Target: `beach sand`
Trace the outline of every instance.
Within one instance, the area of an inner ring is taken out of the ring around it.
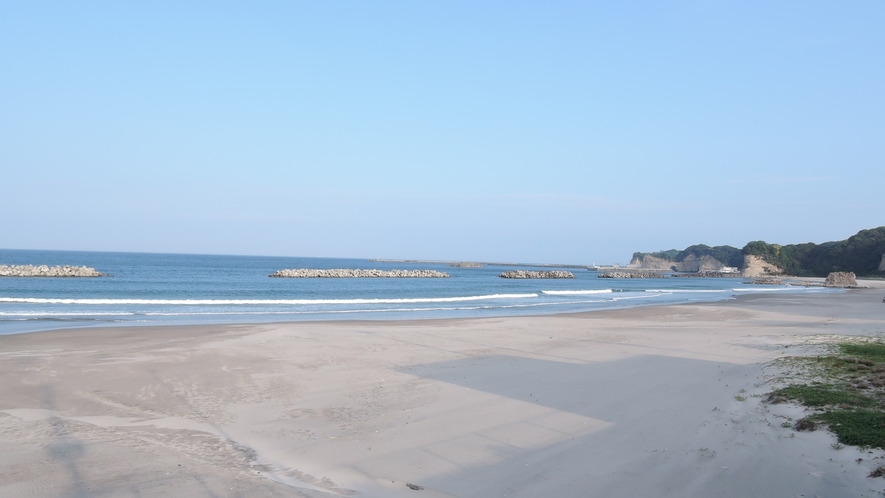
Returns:
[[[0,496],[208,496],[537,497],[880,496],[885,479],[867,477],[872,468],[885,463],[882,452],[830,447],[836,437],[824,431],[798,433],[780,424],[803,413],[801,407],[762,403],[778,371],[768,363],[803,350],[804,344],[841,335],[885,336],[885,305],[881,288],[833,294],[752,294],[727,302],[639,308],[556,316],[383,322],[339,322],[75,329],[0,337]]]

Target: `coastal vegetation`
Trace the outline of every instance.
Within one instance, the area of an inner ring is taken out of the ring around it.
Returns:
[[[859,276],[885,276],[885,268],[883,268],[883,256],[885,256],[885,226],[872,229],[863,230],[845,240],[819,244],[809,243],[784,245],[772,244],[762,241],[754,241],[747,244],[741,251],[744,255],[758,256],[767,262],[782,269],[786,275],[825,277],[828,273],[840,271],[853,272]]]
[[[793,357],[779,360],[798,371],[799,375],[792,383],[769,394],[767,399],[769,403],[796,402],[808,408],[812,413],[796,422],[793,428],[798,431],[812,431],[826,427],[837,436],[839,444],[885,449],[885,343],[879,342],[841,343],[833,346],[830,354],[814,357]]]
[[[746,271],[750,267],[766,267],[764,274],[781,274],[806,277],[824,277],[833,272],[852,272],[860,277],[885,276],[885,226],[861,231],[845,240],[820,243],[808,243],[781,245],[760,241],[751,241],[741,249],[726,245],[722,246],[692,245],[681,251],[676,249],[654,252],[634,252],[631,265],[647,268],[664,268],[671,267],[679,271],[704,271],[703,264],[693,268],[687,263],[707,260],[720,266],[740,268]]]
[[[696,244],[681,250],[674,249],[650,253],[636,252],[632,255],[634,260],[642,260],[646,255],[676,263],[682,262],[691,256],[698,259],[705,257],[711,257],[721,262],[726,266],[739,267],[743,264],[743,255],[740,249],[728,245],[716,246],[711,247],[703,244]]]

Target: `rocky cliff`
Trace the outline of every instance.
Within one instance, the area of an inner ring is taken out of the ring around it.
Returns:
[[[770,264],[782,269],[783,273],[790,275],[823,277],[832,272],[852,272],[860,276],[885,276],[885,264],[883,264],[883,253],[885,253],[885,226],[877,228],[862,230],[845,240],[826,242],[818,244],[812,242],[782,245],[768,243],[764,241],[753,241],[746,244],[742,251],[743,255],[751,255],[760,257]]]
[[[681,251],[674,249],[649,253],[635,252],[629,266],[631,269],[654,270],[672,269],[678,272],[695,272],[718,271],[728,267],[741,268],[743,277],[756,277],[770,275],[786,275],[816,277],[823,277],[832,272],[852,272],[860,276],[885,276],[885,226],[877,228],[862,230],[845,240],[820,243],[808,243],[781,245],[758,241],[750,241],[740,250],[730,246],[719,246],[693,245]]]
[[[699,257],[692,254],[687,256],[684,260],[676,264],[676,270],[682,272],[716,271],[720,270],[727,266],[716,258],[706,255]]]
[[[710,255],[697,256],[691,253],[682,260],[677,262],[647,254],[640,257],[634,256],[630,263],[630,267],[646,270],[673,270],[681,272],[716,271],[729,266]]]
[[[783,273],[783,269],[766,261],[761,257],[753,255],[745,255],[742,269],[741,276],[746,277],[758,277],[770,275],[778,275]]]
[[[674,261],[649,254],[645,254],[641,255],[634,255],[634,256],[629,265],[636,268],[652,270],[669,270],[676,265]]]
[[[687,247],[681,251],[674,249],[650,253],[638,252],[634,254],[629,267],[647,270],[673,270],[681,272],[717,271],[727,267],[739,267],[743,261],[743,257],[739,249],[729,246],[710,246],[700,244]]]

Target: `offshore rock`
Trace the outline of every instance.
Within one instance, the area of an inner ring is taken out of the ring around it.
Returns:
[[[857,287],[856,277],[853,272],[830,272],[825,281],[825,286],[828,287],[842,288]]]
[[[53,266],[41,265],[37,266],[33,265],[0,265],[0,277],[99,277],[104,275],[95,269],[84,266]]]
[[[567,271],[537,271],[515,270],[510,270],[500,274],[499,277],[503,278],[520,279],[571,279],[575,278],[571,272]]]
[[[609,272],[605,273],[600,273],[597,278],[668,278],[668,275],[660,272]]]
[[[269,277],[278,278],[449,278],[448,274],[434,270],[386,270],[370,269],[365,270],[359,269],[310,269],[301,268],[297,269],[287,269],[281,270],[269,275]]]

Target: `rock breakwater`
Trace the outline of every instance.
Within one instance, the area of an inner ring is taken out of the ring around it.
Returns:
[[[105,275],[95,269],[84,266],[66,266],[28,265],[0,265],[0,277],[99,277]]]
[[[520,279],[571,279],[575,278],[571,272],[567,271],[537,271],[515,270],[510,270],[500,274],[499,277],[503,278]]]
[[[402,270],[354,269],[283,269],[269,275],[274,278],[449,278],[448,274],[434,270]]]
[[[705,271],[698,271],[700,272],[688,273],[675,273],[671,275],[672,277],[685,278],[742,278],[740,273],[736,272]]]
[[[753,285],[784,285],[784,283],[781,279],[777,278],[758,278],[751,282],[744,282]]]
[[[608,272],[604,273],[600,273],[597,278],[668,278],[668,275],[660,272]]]
[[[449,265],[450,267],[463,268],[482,268],[483,264],[479,263],[469,262],[455,262],[457,263],[452,263]]]

